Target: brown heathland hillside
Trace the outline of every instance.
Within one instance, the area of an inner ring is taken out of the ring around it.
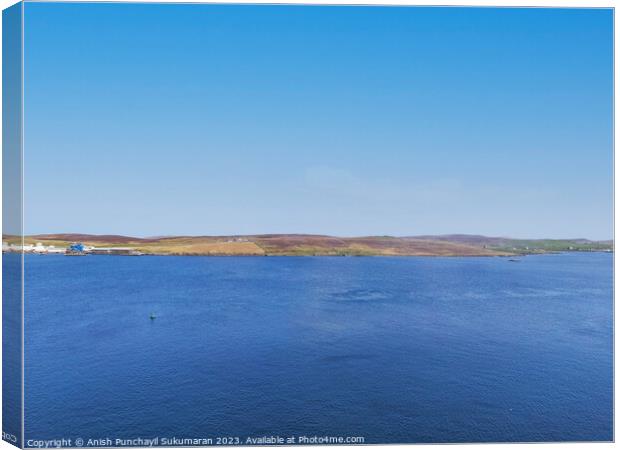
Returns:
[[[507,253],[461,243],[390,237],[358,237],[350,238],[313,235],[285,234],[280,235],[222,236],[191,236],[144,238],[110,235],[54,234],[28,236],[24,239],[27,244],[42,243],[46,245],[67,246],[73,242],[80,242],[86,245],[97,247],[130,247],[147,254],[180,255],[327,255],[333,256],[342,255],[445,256],[490,256],[503,255]],[[4,240],[10,243],[18,243],[19,239],[4,236]]]

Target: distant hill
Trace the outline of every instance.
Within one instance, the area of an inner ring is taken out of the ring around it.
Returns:
[[[609,240],[601,241],[594,241],[582,238],[568,239],[516,239],[504,237],[490,237],[479,235],[452,234],[454,235],[425,236],[419,236],[409,237],[405,239],[421,239],[431,241],[454,242],[502,251],[521,253],[552,252],[553,251],[592,251],[613,250],[613,241]]]
[[[45,234],[28,236],[29,238],[43,240],[47,241],[51,240],[75,242],[80,241],[91,241],[113,243],[117,244],[122,243],[135,242],[139,241],[141,242],[148,241],[148,239],[139,238],[117,235],[94,235],[74,233],[68,233],[64,234]]]
[[[172,236],[143,238],[115,235],[93,235],[74,233],[50,234],[27,236],[25,242],[31,244],[40,242],[46,245],[67,246],[73,242],[81,242],[87,245],[97,247],[129,246],[148,254],[173,255],[261,255],[276,256],[280,255],[373,256],[498,256],[565,251],[613,251],[613,241],[592,241],[585,239],[556,240],[552,239],[537,239],[533,240],[458,234],[433,236],[429,235],[400,237],[385,236],[339,237],[320,235],[294,234],[272,234],[237,236]],[[5,242],[18,243],[19,239],[9,236],[2,236]]]
[[[456,242],[475,246],[492,245],[500,246],[511,240],[510,238],[496,237],[489,237],[481,235],[455,234],[449,235],[432,235],[410,236],[404,238],[407,239],[418,239],[434,241]]]

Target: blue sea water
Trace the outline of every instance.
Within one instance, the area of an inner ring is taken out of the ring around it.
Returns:
[[[612,254],[569,253],[523,257],[517,264],[504,258],[345,257],[220,257],[26,256],[25,283],[25,439],[170,437],[191,438],[282,436],[361,436],[368,443],[612,440],[613,318]]]

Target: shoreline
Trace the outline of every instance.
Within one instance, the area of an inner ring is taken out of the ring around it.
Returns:
[[[598,251],[613,252],[613,241],[594,241],[586,239],[518,239],[477,235],[431,235],[398,237],[385,235],[381,236],[341,237],[322,235],[280,234],[217,236],[175,236],[144,238],[115,235],[90,235],[73,233],[24,236],[3,236],[3,251],[80,256],[87,254],[112,254],[130,256],[152,255],[169,256],[308,256],[335,257],[386,256],[461,257],[517,257],[523,255],[572,251],[589,252]]]
[[[147,257],[152,256],[179,257],[205,257],[224,258],[228,257],[261,258],[295,257],[304,258],[410,258],[514,258],[518,258],[530,256],[552,255],[559,254],[597,253],[614,254],[614,250],[589,250],[555,251],[491,255],[487,254],[472,254],[468,255],[448,254],[368,254],[361,255],[353,254],[263,254],[212,254],[190,253],[146,253],[130,255],[126,254],[95,254],[69,255],[62,253],[57,253],[51,254],[30,252],[8,251],[2,250],[2,254],[18,254],[44,256],[92,256],[90,257],[111,256],[136,257],[141,256]]]

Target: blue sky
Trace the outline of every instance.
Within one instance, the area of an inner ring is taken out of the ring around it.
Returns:
[[[25,233],[76,232],[145,236],[178,234],[197,235],[273,233],[310,233],[340,235],[400,235],[466,233],[520,237],[583,237],[608,240],[612,235],[612,11],[603,9],[537,9],[101,4],[26,3],[25,12]]]

